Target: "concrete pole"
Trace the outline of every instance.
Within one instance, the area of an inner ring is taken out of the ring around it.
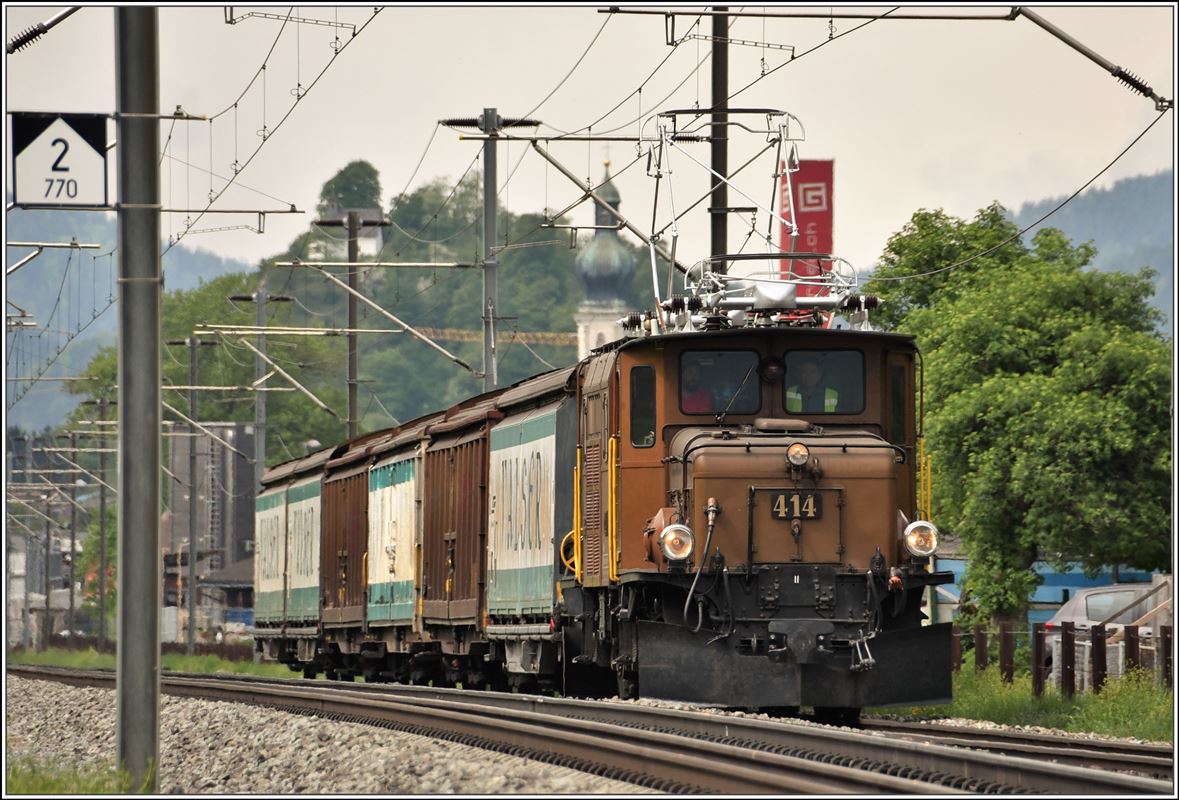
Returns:
[[[497,263],[494,249],[497,239],[497,188],[497,142],[494,137],[498,129],[498,117],[496,108],[484,108],[479,128],[490,137],[484,140],[483,159],[484,218],[483,223],[484,253],[483,284],[483,352],[484,392],[489,391],[497,387],[497,369],[494,319],[497,312]]]
[[[266,448],[266,392],[260,390],[265,373],[265,363],[262,358],[255,356],[255,378],[256,386],[259,390],[255,392],[255,430],[254,437],[255,443],[254,486],[256,494],[261,492],[262,476],[265,468]],[[254,298],[256,309],[256,325],[260,331],[256,339],[256,346],[262,354],[266,354],[266,337],[261,331],[265,323],[265,306],[267,299],[267,291],[265,287],[265,272],[260,272],[259,283]]]
[[[358,325],[358,304],[356,295],[349,292],[348,305],[348,327],[351,332],[347,334],[348,342],[348,437],[353,440],[358,434],[358,372],[359,368],[358,347],[358,335],[354,332]],[[348,261],[352,266],[348,266],[348,284],[353,293],[358,291],[358,271],[354,265],[358,260],[358,241],[360,225],[360,216],[358,211],[349,211],[347,215],[348,237]]]
[[[712,61],[712,90],[711,167],[719,175],[727,177],[728,66],[728,35],[729,15],[718,13],[712,17],[713,30]],[[715,255],[727,253],[727,234],[728,214],[724,209],[728,207],[727,184],[719,180],[711,193],[711,253]],[[727,272],[727,264],[719,263],[713,266]],[[712,7],[715,12],[726,12],[728,7]]]
[[[118,541],[117,764],[128,772],[132,786],[152,795],[158,791],[160,674],[159,669],[160,550],[161,382],[161,302],[159,172],[158,8],[146,6],[116,7],[116,110],[121,114],[146,115],[117,117],[118,164],[119,350]]]
[[[51,508],[50,501],[47,496],[45,507],[46,518],[45,525],[44,585],[44,617],[39,636],[38,650],[43,651],[47,648],[52,626],[50,598],[51,594],[50,588],[51,538]]]
[[[197,487],[196,466],[196,453],[198,437],[201,433],[194,424],[189,426],[191,436],[188,439],[188,471],[189,483],[188,512],[189,546],[187,568],[188,594],[187,599],[186,654],[192,657],[195,653],[196,615],[196,565],[199,549],[196,528]],[[189,350],[189,387],[198,386],[198,364],[199,340],[194,336],[190,336],[187,341]],[[189,417],[195,423],[197,419],[197,394],[195,389],[189,389]]]
[[[29,530],[24,537],[24,563],[23,572],[24,592],[22,608],[22,628],[21,643],[23,647],[27,649],[33,645],[30,633],[30,626],[32,615],[29,607],[31,550],[33,543],[31,538],[32,534]]]
[[[67,628],[70,637],[73,637],[75,629],[75,567],[74,562],[76,554],[77,520],[76,491],[76,481],[71,478],[69,495],[71,500],[70,507],[70,549],[68,586],[69,590],[69,608],[67,616]],[[70,433],[70,449],[76,451],[77,444],[76,439],[76,434]],[[65,575],[65,569],[63,564],[63,578]]]
[[[31,555],[33,545],[31,532],[25,537],[24,560],[24,591],[23,614],[22,643],[26,648],[34,646],[30,629],[33,616],[29,607]],[[34,436],[31,434],[25,438],[26,450],[25,469],[30,470],[35,468],[33,464],[33,442]],[[25,475],[25,480],[31,480],[31,475]]]
[[[105,483],[107,479],[105,448],[100,448],[99,459],[99,475],[101,479],[99,486],[99,578],[98,583],[99,627],[98,638],[99,652],[103,652],[106,642],[106,615],[105,596],[106,574],[106,488]],[[99,400],[100,419],[105,419],[106,405],[106,398]]]

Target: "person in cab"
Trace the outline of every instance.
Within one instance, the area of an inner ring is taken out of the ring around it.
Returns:
[[[839,395],[836,389],[823,385],[824,374],[822,366],[816,359],[808,358],[800,361],[797,380],[794,384],[786,386],[786,407],[788,412],[811,413],[834,413],[838,407]]]

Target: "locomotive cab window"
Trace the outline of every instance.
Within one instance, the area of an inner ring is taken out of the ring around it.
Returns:
[[[680,358],[680,410],[686,414],[750,414],[760,411],[760,383],[757,372],[759,357],[755,351],[735,350],[712,350],[708,351],[685,351]]]
[[[656,410],[655,405],[655,372],[653,366],[635,366],[630,372],[630,412],[631,444],[636,447],[650,447],[654,445],[656,436],[655,429]]]
[[[784,363],[786,368],[784,400],[786,412],[808,414],[856,414],[864,410],[864,378],[863,355],[859,350],[796,350],[785,353]]]

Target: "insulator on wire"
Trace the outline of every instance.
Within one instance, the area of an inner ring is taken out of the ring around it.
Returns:
[[[1112,73],[1114,77],[1145,96],[1151,96],[1153,93],[1149,86],[1139,77],[1121,67],[1117,67]]]
[[[38,23],[17,36],[5,46],[7,54],[11,54],[22,49],[30,44],[42,35],[48,31],[44,23]]]

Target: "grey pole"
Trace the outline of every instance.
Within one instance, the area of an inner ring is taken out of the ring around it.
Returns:
[[[195,655],[196,611],[196,567],[198,548],[196,528],[197,486],[196,469],[196,451],[199,432],[195,425],[197,418],[197,394],[195,389],[189,389],[189,415],[194,424],[189,426],[191,435],[188,439],[188,475],[189,479],[188,518],[189,540],[187,571],[188,591],[187,600],[186,653],[190,656]],[[198,381],[198,363],[199,341],[194,335],[187,339],[189,351],[189,385],[195,387]]]
[[[67,628],[70,637],[73,637],[75,628],[75,591],[74,584],[75,568],[74,561],[76,553],[77,512],[76,501],[76,482],[71,478],[69,495],[71,500],[70,509],[70,547],[69,570],[69,608],[67,616]],[[71,450],[76,450],[76,434],[70,433],[70,440]],[[63,564],[62,576],[65,577],[65,569]]]
[[[728,30],[729,18],[727,14],[719,13],[712,17],[713,30],[712,61],[712,122],[710,147],[712,168],[718,175],[728,177],[727,158]],[[727,233],[728,215],[727,184],[719,179],[711,192],[711,253],[715,255],[727,253]],[[726,12],[728,7],[712,7],[715,12]],[[713,266],[727,271],[727,264],[719,263]]]
[[[494,249],[497,238],[496,222],[497,152],[497,142],[495,136],[498,129],[498,117],[496,108],[484,108],[480,128],[489,137],[484,141],[483,158],[484,217],[483,224],[484,252],[483,285],[483,350],[484,392],[489,391],[497,387],[497,372],[494,319],[497,312],[497,263]]]
[[[266,392],[258,391],[255,395],[255,421],[254,444],[255,461],[254,468],[254,486],[256,494],[261,492],[262,476],[265,468],[266,446]],[[256,308],[256,324],[259,329],[256,345],[261,353],[266,354],[266,337],[262,331],[265,320],[265,306],[267,298],[267,291],[265,287],[265,272],[260,272],[258,287],[254,297]],[[261,383],[265,373],[265,363],[261,357],[255,357],[255,379],[257,388],[261,388]]]
[[[98,581],[99,627],[98,638],[99,652],[104,652],[106,641],[106,611],[105,602],[106,566],[106,487],[104,482],[107,480],[105,448],[100,448],[99,459],[99,473],[102,482],[99,483],[99,577]],[[106,407],[106,398],[99,400],[100,419],[105,419]]]
[[[270,295],[265,288],[265,273],[260,273],[257,291],[249,295],[237,294],[227,297],[231,301],[256,303],[256,327],[258,331],[255,349],[255,385],[260,387],[266,373],[266,362],[265,307],[269,301],[293,301],[293,297],[286,295]],[[266,458],[266,392],[258,391],[255,395],[255,453],[254,474],[255,492],[260,493]]]
[[[118,766],[128,771],[132,787],[153,794],[158,791],[159,735],[160,574],[161,358],[161,303],[159,169],[158,9],[146,6],[116,7],[116,56],[118,168],[119,319],[118,574],[117,691]]]
[[[29,607],[31,550],[33,545],[31,530],[26,532],[24,539],[24,594],[22,608],[22,626],[21,645],[27,649],[33,645],[29,631],[32,615]]]
[[[44,582],[44,618],[39,637],[38,650],[43,651],[47,648],[52,626],[50,599],[51,526],[50,519],[52,511],[49,497],[46,495],[45,514],[46,512],[45,531]]]
[[[358,348],[358,335],[351,331],[348,336],[348,437],[353,440],[358,434],[358,371],[359,367]],[[349,288],[354,292],[358,291],[358,271],[354,265],[358,259],[358,241],[360,225],[360,216],[358,211],[349,211],[347,215],[348,237],[348,281]],[[348,305],[348,329],[355,332],[358,324],[358,305],[356,295],[349,292]]]

